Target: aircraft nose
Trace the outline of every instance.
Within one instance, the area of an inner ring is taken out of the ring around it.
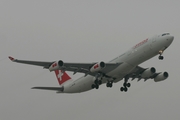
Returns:
[[[167,36],[167,41],[173,42],[172,41],[174,40],[174,36],[170,35],[171,36]]]

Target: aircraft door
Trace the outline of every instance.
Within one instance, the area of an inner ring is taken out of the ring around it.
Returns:
[[[153,36],[152,41],[150,44],[150,49],[152,50],[153,49],[153,45],[154,45],[156,41],[155,36],[154,38]]]
[[[154,38],[153,36],[152,43],[156,42],[155,36]]]

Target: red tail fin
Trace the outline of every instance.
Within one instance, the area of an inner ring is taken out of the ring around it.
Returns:
[[[60,85],[61,85],[67,81],[71,79],[71,77],[65,72],[60,71],[62,70],[55,70],[55,73],[58,81]]]

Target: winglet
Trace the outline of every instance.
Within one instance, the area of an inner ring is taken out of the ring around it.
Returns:
[[[9,55],[9,59],[14,62],[15,60],[15,58],[14,58],[10,56]]]

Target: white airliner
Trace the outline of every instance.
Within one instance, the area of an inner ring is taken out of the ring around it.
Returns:
[[[108,87],[112,87],[114,83],[118,82],[124,79],[123,87],[120,88],[120,92],[121,91],[127,92],[128,89],[131,85],[128,81],[130,77],[133,81],[136,77],[139,80],[144,79],[145,81],[149,79],[154,79],[155,82],[163,81],[163,80],[167,79],[169,75],[168,74],[167,72],[156,72],[156,69],[154,67],[148,68],[143,68],[139,66],[138,65],[155,56],[158,55],[160,60],[163,60],[164,57],[162,55],[165,49],[166,50],[172,42],[174,38],[174,36],[173,36],[168,33],[164,33],[164,34],[154,36],[150,38],[146,39],[132,47],[131,49],[119,56],[107,63],[103,62],[104,61],[93,63],[67,63],[62,61],[62,60],[51,62],[34,61],[22,60],[14,59],[13,57],[9,57],[10,61],[21,63],[33,65],[41,66],[51,71],[55,71],[56,76],[60,85],[60,87],[34,87],[31,89],[53,90],[57,92],[58,93],[78,93],[87,91],[93,89],[98,89],[100,84],[106,83],[107,88]],[[74,72],[75,75],[78,71],[80,73],[84,73],[84,76],[76,80],[72,80],[71,77],[64,71],[69,71]]]

